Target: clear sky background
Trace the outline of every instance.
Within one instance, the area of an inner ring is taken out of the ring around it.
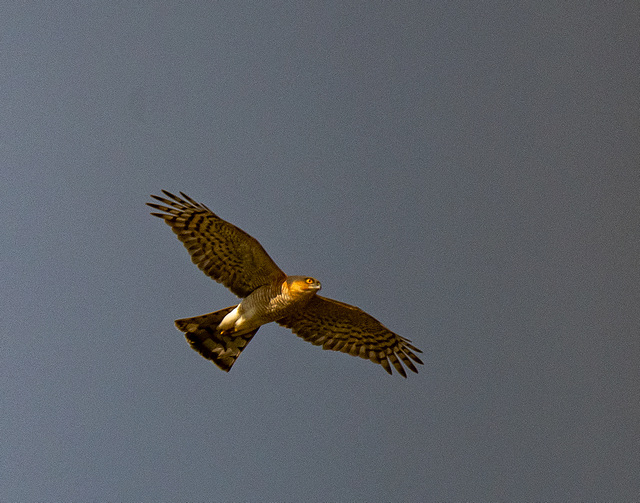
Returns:
[[[0,20],[0,208],[2,212],[0,315],[0,498],[4,501],[633,501],[640,496],[640,6],[639,2],[514,2],[3,2]],[[406,380],[364,360],[315,348],[276,324],[263,327],[227,375],[190,349],[172,321],[233,305],[235,296],[202,274],[166,225],[149,215],[148,196],[163,189],[185,192],[257,238],[285,272],[317,276],[326,296],[360,306],[423,350],[424,366]]]

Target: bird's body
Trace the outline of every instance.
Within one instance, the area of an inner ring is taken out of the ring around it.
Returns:
[[[275,321],[283,317],[295,308],[301,308],[321,287],[320,283],[313,279],[300,276],[288,276],[286,280],[281,283],[273,283],[259,287],[242,300],[240,304],[221,321],[218,328],[222,331],[239,333],[249,331],[264,324]]]
[[[208,276],[226,286],[243,300],[239,304],[205,315],[176,320],[176,325],[185,335],[192,348],[227,372],[259,328],[266,323],[275,322],[290,329],[296,334],[315,345],[368,359],[383,366],[388,373],[392,374],[390,362],[403,377],[407,377],[400,360],[413,372],[418,372],[413,362],[423,364],[412,351],[421,352],[410,341],[392,332],[359,308],[317,295],[322,286],[316,279],[305,276],[287,276],[268,255],[259,242],[245,232],[220,218],[203,205],[180,193],[182,198],[163,190],[170,200],[159,196],[150,196],[166,205],[146,204],[164,213],[151,213],[167,223],[189,251],[193,262]]]

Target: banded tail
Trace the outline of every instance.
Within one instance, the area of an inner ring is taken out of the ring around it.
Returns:
[[[176,320],[175,324],[178,329],[183,332],[191,347],[205,358],[210,360],[225,372],[229,371],[242,351],[248,344],[259,328],[244,334],[225,334],[216,328],[227,314],[237,307],[233,306],[215,312],[195,317]]]

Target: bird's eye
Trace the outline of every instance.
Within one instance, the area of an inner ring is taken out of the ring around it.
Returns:
[[[311,284],[315,281],[311,278],[306,278],[306,282],[307,284]]]

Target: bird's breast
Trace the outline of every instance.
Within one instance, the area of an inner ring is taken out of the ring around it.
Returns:
[[[257,289],[248,296],[244,298],[238,307],[238,315],[235,327],[237,331],[251,329],[276,320],[286,315],[295,302],[288,293],[288,291],[282,289],[280,285],[266,285]]]

